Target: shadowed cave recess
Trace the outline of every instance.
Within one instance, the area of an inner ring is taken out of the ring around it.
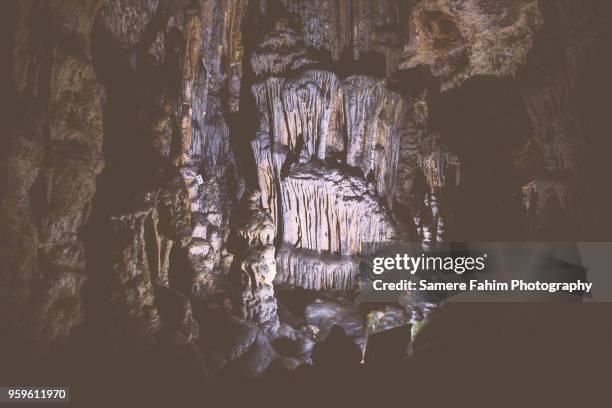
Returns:
[[[608,366],[610,334],[609,305],[448,304],[432,310],[405,302],[393,305],[358,302],[359,259],[368,242],[417,241],[427,250],[449,241],[611,241],[610,184],[611,7],[608,1],[534,0],[11,0],[2,2],[2,123],[0,181],[0,384],[68,384],[78,406],[153,406],[161,403],[188,406],[291,403],[315,406],[337,399],[343,403],[378,403],[389,397],[411,402],[455,396],[470,387],[483,387],[482,398],[537,379],[540,391],[575,385],[579,372]],[[550,369],[560,353],[564,356],[562,372]],[[440,386],[450,392],[430,394]]]

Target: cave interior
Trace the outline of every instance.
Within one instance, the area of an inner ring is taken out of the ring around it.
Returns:
[[[509,382],[556,388],[609,359],[600,357],[612,339],[605,305],[448,304],[436,309],[411,339],[411,327],[424,322],[420,305],[361,303],[358,296],[359,258],[368,243],[403,240],[431,248],[448,241],[610,241],[612,196],[607,176],[612,174],[610,105],[612,61],[610,53],[612,9],[608,1],[538,0],[119,0],[49,1],[2,1],[2,117],[0,184],[0,335],[4,383],[71,383],[75,399],[86,401],[102,381],[116,392],[103,398],[155,403],[178,399],[232,403],[301,397],[310,404],[322,395],[373,402],[407,387],[418,391],[445,385],[460,393],[474,380],[494,395]],[[358,350],[358,366],[329,367],[324,361],[331,353],[349,361]],[[561,352],[565,356],[563,378],[550,368]],[[429,393],[417,391],[411,398],[432,398]]]

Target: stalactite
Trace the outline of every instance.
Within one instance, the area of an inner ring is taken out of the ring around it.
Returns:
[[[358,282],[357,275],[359,271],[359,265],[358,261],[349,256],[343,256],[324,254],[306,249],[297,249],[287,244],[279,250],[277,257],[278,272],[275,280],[275,284],[285,284],[311,290],[326,290],[349,291],[356,289]]]
[[[329,50],[334,60],[339,60],[345,51],[349,51],[353,59],[357,60],[367,53],[377,53],[383,55],[387,75],[393,73],[397,68],[402,49],[401,44],[401,16],[399,10],[401,1],[397,0],[337,0],[283,0],[286,9],[299,18],[306,47]]]
[[[283,241],[291,244],[298,248],[303,248],[325,253],[352,255],[360,253],[367,242],[384,242],[393,238],[395,233],[393,222],[387,212],[379,203],[376,195],[371,186],[369,188],[364,180],[335,169],[327,169],[315,163],[306,163],[293,166],[286,178],[281,183],[281,191],[283,207]]]
[[[405,113],[404,102],[400,96],[389,91],[384,80],[376,80],[363,76],[351,76],[341,83],[333,73],[322,71],[307,71],[296,79],[289,80],[273,77],[253,86],[253,92],[261,112],[259,129],[256,138],[251,142],[258,169],[259,182],[264,205],[271,209],[274,220],[281,215],[281,210],[276,207],[276,187],[279,183],[282,169],[299,155],[306,160],[313,158],[324,160],[346,150],[346,164],[360,168],[364,177],[372,173],[376,184],[378,194],[386,199],[388,207],[392,207],[397,179],[397,169],[399,154],[400,131]],[[346,146],[342,136],[344,125],[348,136]]]

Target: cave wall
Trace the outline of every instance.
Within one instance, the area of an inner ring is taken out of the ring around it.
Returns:
[[[431,247],[446,239],[594,239],[606,236],[608,194],[596,180],[608,169],[605,156],[589,160],[596,151],[605,151],[607,123],[600,111],[603,99],[589,100],[586,92],[607,83],[605,48],[609,39],[609,9],[604,2],[541,1],[349,0],[199,0],[91,0],[80,2],[30,0],[3,4],[3,67],[9,80],[2,96],[8,107],[3,113],[0,215],[0,332],[6,342],[24,342],[37,351],[70,341],[78,328],[86,328],[115,346],[163,332],[184,345],[196,341],[199,331],[191,313],[213,301],[240,319],[274,332],[279,325],[273,284],[351,292],[356,287],[357,256],[367,242],[406,239]],[[511,213],[512,222],[488,224],[486,217],[501,219]],[[492,227],[474,230],[470,226],[479,221]]]
[[[68,338],[73,328],[82,322],[84,314],[81,299],[81,290],[87,277],[84,245],[79,233],[88,220],[96,184],[96,177],[102,170],[105,161],[102,154],[103,134],[102,116],[105,93],[93,67],[90,49],[90,36],[95,16],[101,6],[101,1],[87,1],[72,5],[61,2],[34,2],[26,1],[6,6],[7,17],[13,19],[13,41],[3,50],[8,62],[5,77],[10,83],[4,94],[8,106],[13,105],[6,113],[3,132],[2,165],[2,256],[2,290],[2,315],[0,331],[17,340],[25,339],[41,346]]]

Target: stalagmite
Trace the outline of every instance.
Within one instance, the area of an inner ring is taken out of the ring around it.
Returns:
[[[272,243],[274,229],[269,213],[261,207],[261,194],[258,190],[246,196],[243,223],[238,226],[237,233],[246,246],[241,257],[238,261],[236,296],[238,308],[237,313],[240,318],[259,324],[265,331],[273,333],[279,328],[279,322],[277,312],[277,302],[274,296],[273,284],[276,273],[275,249]]]

